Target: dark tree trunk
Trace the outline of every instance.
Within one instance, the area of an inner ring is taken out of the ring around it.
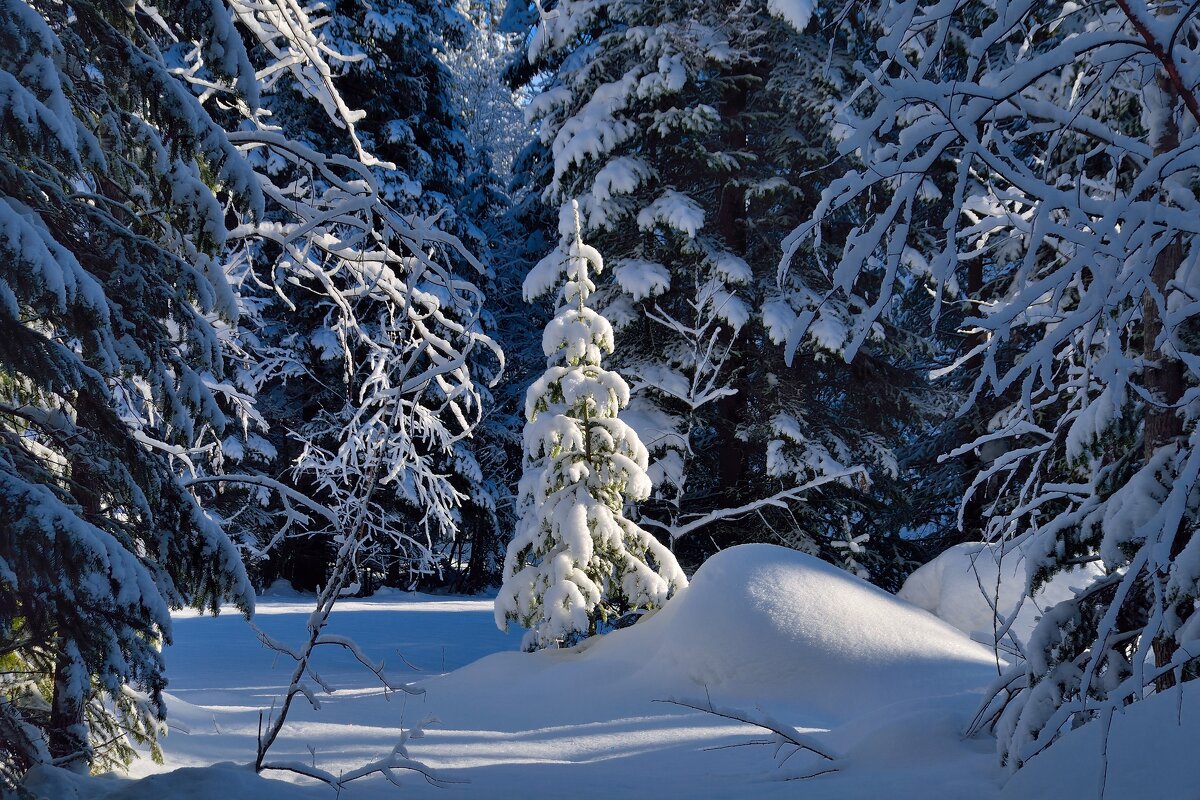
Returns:
[[[986,521],[984,510],[986,502],[986,487],[978,487],[975,492],[964,504],[962,512],[961,534],[958,541],[981,541],[985,538]],[[983,265],[981,259],[974,259],[968,265],[965,290],[967,298],[976,301],[983,299]],[[963,455],[964,485],[969,485],[983,468],[985,462],[973,451]],[[963,422],[968,427],[964,435],[973,438],[981,434],[986,421],[978,419],[978,410],[974,410]],[[984,357],[980,354],[969,358],[965,364],[967,379],[972,381],[982,367]],[[986,335],[982,331],[968,335],[965,345],[968,352],[982,344]]]
[[[64,768],[85,772],[90,761],[86,729],[84,725],[84,709],[90,687],[90,679],[70,629],[71,614],[60,614],[54,648],[54,668],[49,727],[47,734],[50,755]],[[73,494],[79,503],[82,517],[92,524],[101,525],[102,506],[98,479],[85,459],[74,459],[71,464],[71,474]],[[60,549],[59,564],[66,565],[66,558]]]
[[[88,679],[83,664],[79,662],[71,641],[61,627],[56,647],[54,679],[48,736],[49,753],[59,766],[76,771],[86,771],[90,757],[84,725],[84,706]]]
[[[1150,276],[1154,291],[1146,291],[1142,301],[1143,323],[1143,351],[1146,363],[1144,385],[1151,400],[1146,404],[1143,439],[1144,457],[1148,460],[1161,448],[1177,442],[1184,430],[1177,408],[1184,391],[1184,369],[1181,361],[1163,352],[1158,340],[1164,329],[1157,295],[1165,300],[1167,287],[1182,263],[1184,255],[1183,243],[1176,237],[1158,253]],[[1176,149],[1179,144],[1179,130],[1173,115],[1168,115],[1157,141],[1152,142],[1154,155],[1158,156]],[[1171,661],[1178,647],[1173,637],[1159,636],[1153,643],[1156,664],[1161,664]],[[1158,87],[1171,110],[1178,105],[1179,96],[1169,78],[1161,70],[1157,79]],[[1177,530],[1170,552],[1172,560],[1180,553],[1188,538]],[[1175,684],[1174,674],[1167,674],[1156,680],[1156,687],[1160,692]]]
[[[390,549],[387,564],[385,584],[392,587],[400,588],[402,579],[400,567],[400,554],[398,549],[394,545]]]
[[[745,355],[742,348],[736,348],[726,362],[731,387],[737,392],[717,401],[716,408],[718,417],[716,426],[719,436],[718,473],[720,489],[728,498],[744,475],[747,467],[747,453],[743,442],[737,438],[738,427],[744,420],[748,399],[744,370]],[[746,191],[739,183],[737,175],[731,175],[721,190],[715,228],[727,249],[743,258],[747,255],[746,209]],[[748,92],[744,86],[735,83],[724,92],[720,105],[721,118],[726,124],[722,137],[722,145],[728,152],[745,150],[747,136],[739,118],[747,108]]]
[[[1161,447],[1175,443],[1183,432],[1182,419],[1178,413],[1178,406],[1184,391],[1184,369],[1181,361],[1164,353],[1155,343],[1164,329],[1158,305],[1148,291],[1143,298],[1143,321],[1144,353],[1147,365],[1144,377],[1145,386],[1153,402],[1147,404],[1144,423],[1144,456],[1148,459]],[[1164,294],[1166,286],[1174,277],[1183,260],[1184,252],[1182,244],[1177,237],[1159,253],[1150,277],[1157,291]]]

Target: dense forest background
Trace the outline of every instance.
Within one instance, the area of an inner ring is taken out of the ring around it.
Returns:
[[[550,563],[553,491],[589,479],[597,509],[577,531],[600,542],[564,576],[586,610],[532,645],[568,644],[666,596],[713,553],[738,543],[773,542],[817,556],[893,592],[914,569],[956,543],[989,541],[1020,549],[1032,565],[1029,592],[1059,571],[1099,562],[1105,575],[1047,614],[980,724],[997,730],[1003,758],[1018,764],[1070,725],[1192,676],[1200,559],[1196,394],[1198,31],[1195,7],[1127,0],[1093,3],[892,0],[814,5],[803,0],[333,0],[316,9],[283,2],[172,0],[160,4],[0,0],[0,777],[12,781],[35,762],[112,767],[153,741],[165,679],[159,645],[170,638],[169,608],[234,604],[251,613],[255,592],[283,578],[299,589],[368,595],[379,588],[513,592],[509,620],[534,628],[546,593],[511,582]],[[546,410],[581,423],[582,439],[536,427]],[[547,462],[577,451],[591,478],[565,468],[547,489]],[[572,394],[572,368],[612,395]],[[595,424],[607,431],[602,463],[592,448]]]

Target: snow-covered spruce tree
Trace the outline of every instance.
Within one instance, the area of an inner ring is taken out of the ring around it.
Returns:
[[[831,17],[813,25],[797,6],[790,22],[777,18],[768,2],[562,1],[534,15],[529,70],[543,89],[528,108],[539,140],[517,160],[526,181],[550,205],[578,196],[589,237],[609,256],[613,279],[598,290],[597,305],[620,331],[623,345],[615,361],[631,381],[633,397],[628,417],[651,451],[655,499],[645,507],[642,522],[678,539],[685,558],[702,558],[710,542],[779,541],[838,562],[844,521],[875,539],[866,549],[883,561],[904,560],[885,539],[899,540],[881,521],[888,497],[901,497],[896,448],[924,381],[906,362],[900,337],[880,335],[852,366],[832,357],[821,339],[807,340],[796,363],[784,365],[781,330],[799,302],[797,286],[776,287],[779,242],[817,202],[823,167],[834,155],[826,113],[846,83],[851,61],[840,54],[854,44],[855,28]],[[849,476],[865,465],[873,482]],[[866,378],[874,390],[858,391]],[[744,517],[754,524],[729,524]]]
[[[720,402],[737,393],[731,388],[734,347],[751,314],[747,286],[753,278],[749,265],[710,224],[726,176],[737,168],[721,139],[722,117],[713,102],[747,73],[745,42],[731,42],[714,4],[654,3],[630,0],[590,3],[565,0],[536,16],[528,57],[533,66],[553,75],[527,109],[545,153],[528,165],[533,188],[550,207],[578,197],[586,230],[610,257],[611,281],[598,292],[597,305],[622,333],[624,345],[616,361],[633,382],[633,401],[627,415],[655,454],[650,476],[669,505],[671,534],[681,535],[676,518],[697,508],[677,506],[686,492],[721,498],[722,487],[737,481],[719,457],[733,428],[720,425]],[[719,454],[714,464],[695,463],[705,453]]]
[[[1196,149],[1200,112],[1193,74],[1200,24],[1195,9],[1178,4],[1115,0],[1091,4],[908,0],[875,8],[886,35],[879,41],[879,60],[868,68],[859,105],[846,109],[844,153],[857,153],[865,162],[829,187],[812,221],[799,229],[791,243],[794,252],[819,240],[831,213],[869,196],[875,204],[851,234],[825,288],[797,318],[789,335],[796,341],[823,319],[851,308],[847,357],[866,341],[878,315],[905,281],[930,284],[938,301],[955,294],[961,269],[977,263],[992,296],[963,322],[974,344],[957,362],[973,383],[971,401],[989,394],[1008,406],[973,443],[984,463],[972,491],[989,491],[981,511],[991,537],[1021,547],[1032,564],[1032,583],[1083,560],[1102,560],[1108,574],[1044,614],[1019,663],[1001,679],[974,726],[996,725],[1002,759],[1015,768],[1053,743],[1064,729],[1108,717],[1130,702],[1196,675],[1200,617],[1193,612],[1200,592],[1200,537],[1195,536],[1200,505],[1200,431],[1197,427],[1197,238],[1200,234]],[[938,237],[911,256],[931,170],[949,161],[954,179]]]
[[[548,370],[527,390],[524,471],[520,488],[521,519],[504,564],[504,580],[495,604],[496,622],[504,630],[513,621],[529,629],[523,644],[526,650],[556,645],[597,632],[597,623],[633,609],[658,607],[688,582],[671,552],[624,514],[627,502],[644,500],[652,489],[646,470],[647,452],[635,431],[617,416],[629,400],[629,388],[620,375],[602,368],[603,355],[614,351],[612,325],[586,303],[596,288],[589,277],[589,267],[600,273],[604,264],[598,251],[582,242],[577,204],[571,204],[560,225],[563,244],[536,266],[525,282],[524,297],[530,302],[566,278],[558,294],[558,311],[542,335]]]
[[[865,451],[858,460],[873,465],[874,487],[862,497],[863,510],[852,536],[869,534],[871,563],[891,571],[893,579],[905,577],[911,566],[902,562],[914,552],[895,552],[890,562],[878,558],[877,546],[890,535],[893,546],[914,545],[927,559],[949,544],[982,538],[981,492],[960,507],[960,500],[984,461],[971,450],[946,459],[944,455],[981,434],[1003,400],[979,396],[963,410],[972,382],[964,370],[945,369],[979,344],[982,334],[960,324],[994,293],[995,275],[976,260],[963,264],[948,281],[948,294],[934,298],[921,278],[938,247],[941,224],[953,205],[955,164],[945,156],[927,165],[903,258],[908,272],[889,303],[868,313],[875,323],[848,360],[843,357],[854,334],[853,320],[868,308],[868,298],[882,272],[873,268],[860,296],[834,297],[828,313],[798,337],[796,319],[822,301],[829,286],[829,265],[838,262],[844,242],[871,212],[872,196],[862,195],[832,210],[824,219],[820,244],[790,252],[786,270],[779,273],[763,304],[764,323],[772,340],[781,345],[789,366],[777,370],[779,379],[805,429],[829,432],[816,441],[833,454],[848,446]],[[768,232],[773,248],[816,209],[823,189],[850,168],[862,167],[858,153],[837,148],[848,129],[843,124],[846,104],[858,111],[871,101],[858,92],[857,62],[874,58],[875,43],[883,31],[877,11],[864,3],[851,7],[817,8],[802,40],[801,56],[773,73],[770,81],[782,84],[769,93],[785,122],[775,147],[804,179],[792,181],[793,202],[773,204],[769,213],[756,214],[755,233]],[[787,457],[798,448],[794,438],[782,434],[771,445]],[[815,46],[827,66],[816,74],[803,64]],[[935,301],[940,309],[932,329],[927,322]],[[958,46],[951,41],[944,50],[950,58]],[[790,424],[786,416],[772,422]]]
[[[170,607],[234,602],[249,613],[254,598],[236,549],[180,483],[170,457],[188,453],[201,428],[221,429],[233,417],[223,396],[221,348],[212,320],[237,314],[216,258],[225,240],[224,210],[211,187],[218,184],[231,210],[254,210],[263,201],[240,154],[170,71],[140,18],[114,3],[80,6],[5,0],[0,7],[0,517],[0,780],[11,779],[34,763],[50,761],[77,769],[112,767],[133,756],[133,742],[152,744],[164,713],[162,643],[170,640]],[[227,12],[208,3],[173,3],[176,19],[190,19],[192,45],[220,79],[249,89],[255,81]]]
[[[917,481],[914,446],[952,404],[927,381],[932,350],[919,316],[900,304],[881,317],[873,338],[849,364],[839,356],[838,326],[829,326],[804,339],[788,364],[784,358],[789,324],[812,290],[804,279],[819,276],[821,259],[837,258],[833,246],[799,260],[781,281],[777,269],[781,241],[816,208],[822,189],[844,168],[838,157],[833,112],[855,89],[853,61],[871,46],[871,22],[857,6],[817,8],[803,2],[767,4],[767,11],[780,13],[788,23],[757,24],[751,53],[760,82],[747,84],[741,96],[731,95],[721,108],[731,121],[725,137],[738,147],[739,171],[728,179],[715,221],[740,248],[755,277],[748,290],[755,313],[734,349],[737,365],[731,385],[738,393],[723,399],[718,409],[735,419],[735,444],[743,457],[737,502],[753,502],[767,485],[782,490],[842,472],[856,463],[866,467],[866,478],[827,483],[786,508],[770,507],[759,509],[757,536],[818,555],[895,590],[923,555],[924,536],[937,530],[929,524],[930,492]],[[852,229],[859,210],[850,208],[835,221],[839,231]],[[743,6],[744,12],[765,16],[761,7]]]

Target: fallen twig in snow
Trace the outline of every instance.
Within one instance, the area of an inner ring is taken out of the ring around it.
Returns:
[[[751,725],[771,732],[773,736],[769,739],[754,740],[736,745],[728,745],[723,747],[745,746],[757,744],[775,745],[773,756],[778,767],[782,767],[795,754],[802,751],[811,752],[827,762],[817,771],[785,776],[783,780],[799,780],[839,771],[839,767],[834,765],[840,761],[840,757],[821,745],[812,737],[776,719],[760,709],[750,710],[716,706],[708,699],[703,701],[684,698],[669,698],[653,701],[676,705]],[[716,747],[708,749],[722,749]]]
[[[263,762],[260,769],[288,771],[321,781],[339,790],[350,782],[378,773],[395,786],[400,786],[397,771],[417,772],[431,785],[439,787],[468,782],[463,780],[442,778],[430,767],[408,756],[407,745],[409,741],[423,737],[425,727],[437,721],[429,716],[416,726],[402,732],[400,739],[388,755],[338,776],[312,765],[297,761]]]

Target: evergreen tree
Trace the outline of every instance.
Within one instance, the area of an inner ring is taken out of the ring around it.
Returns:
[[[0,449],[0,704],[0,773],[8,777],[49,758],[72,768],[109,767],[133,756],[132,741],[152,743],[164,714],[162,644],[170,639],[169,607],[234,602],[249,614],[254,599],[237,551],[176,476],[172,457],[187,457],[205,430],[219,431],[236,417],[219,381],[224,368],[215,318],[232,319],[237,310],[216,259],[225,238],[224,210],[210,186],[221,184],[225,201],[245,211],[263,203],[243,158],[164,62],[139,19],[114,3],[75,7],[8,0],[0,4]],[[253,87],[253,74],[228,13],[205,3],[180,3],[174,19],[196,21],[191,34],[218,77],[243,88]]]
[[[293,4],[174,4],[160,11],[105,4],[78,8],[7,0],[0,5],[0,233],[0,496],[6,515],[0,531],[0,774],[7,781],[39,761],[104,768],[132,757],[134,742],[151,745],[164,716],[161,644],[170,640],[169,607],[235,602],[249,613],[254,597],[238,552],[219,523],[236,529],[236,514],[210,515],[201,503],[224,512],[225,488],[248,485],[273,494],[288,524],[307,524],[315,513],[336,528],[346,524],[333,507],[373,531],[370,499],[379,485],[416,500],[435,526],[450,526],[461,495],[442,466],[482,413],[469,366],[473,349],[491,344],[477,329],[479,293],[430,252],[439,248],[471,260],[456,238],[387,207],[354,127],[356,116],[337,92],[317,20]],[[291,367],[290,354],[255,341],[263,300],[250,286],[287,298],[283,287],[317,289],[337,312],[332,341],[368,366],[363,400],[345,422],[337,449],[311,453],[304,464],[327,505],[256,470],[234,475],[227,468],[253,450],[270,457],[254,395],[260,375]],[[262,75],[289,75],[343,127],[352,155],[329,157],[283,135],[262,108],[259,82],[242,36],[267,53]],[[360,299],[373,316],[355,317]]]
[[[602,368],[603,355],[614,351],[612,325],[586,303],[596,289],[589,276],[589,266],[598,273],[604,268],[600,253],[582,242],[578,206],[572,203],[573,214],[560,224],[564,244],[538,264],[525,281],[525,298],[531,301],[551,288],[565,275],[557,312],[542,336],[548,369],[528,390],[525,407],[525,471],[521,481],[521,519],[504,564],[504,581],[496,602],[496,623],[504,630],[511,621],[530,628],[523,645],[529,649],[568,642],[578,634],[595,635],[598,623],[633,609],[657,607],[688,582],[670,551],[625,515],[626,502],[644,500],[652,489],[646,472],[647,454],[636,433],[617,416],[629,401],[629,387],[619,375]]]
[[[518,162],[545,203],[579,197],[588,234],[610,255],[613,280],[598,291],[598,303],[623,336],[618,362],[634,385],[629,417],[654,456],[649,469],[657,492],[642,521],[681,542],[685,557],[704,557],[710,542],[779,541],[837,562],[846,525],[875,538],[863,558],[876,562],[875,578],[894,586],[909,560],[897,517],[880,522],[889,502],[903,494],[896,450],[921,414],[924,382],[900,337],[880,335],[853,365],[830,357],[832,343],[811,336],[792,363],[784,364],[786,335],[801,288],[777,282],[779,242],[816,203],[823,170],[836,150],[827,118],[850,74],[856,28],[832,14],[810,33],[772,15],[768,2],[563,1],[538,16],[529,52],[530,65],[551,75],[529,107],[539,139]],[[755,524],[730,525],[748,516]]]

